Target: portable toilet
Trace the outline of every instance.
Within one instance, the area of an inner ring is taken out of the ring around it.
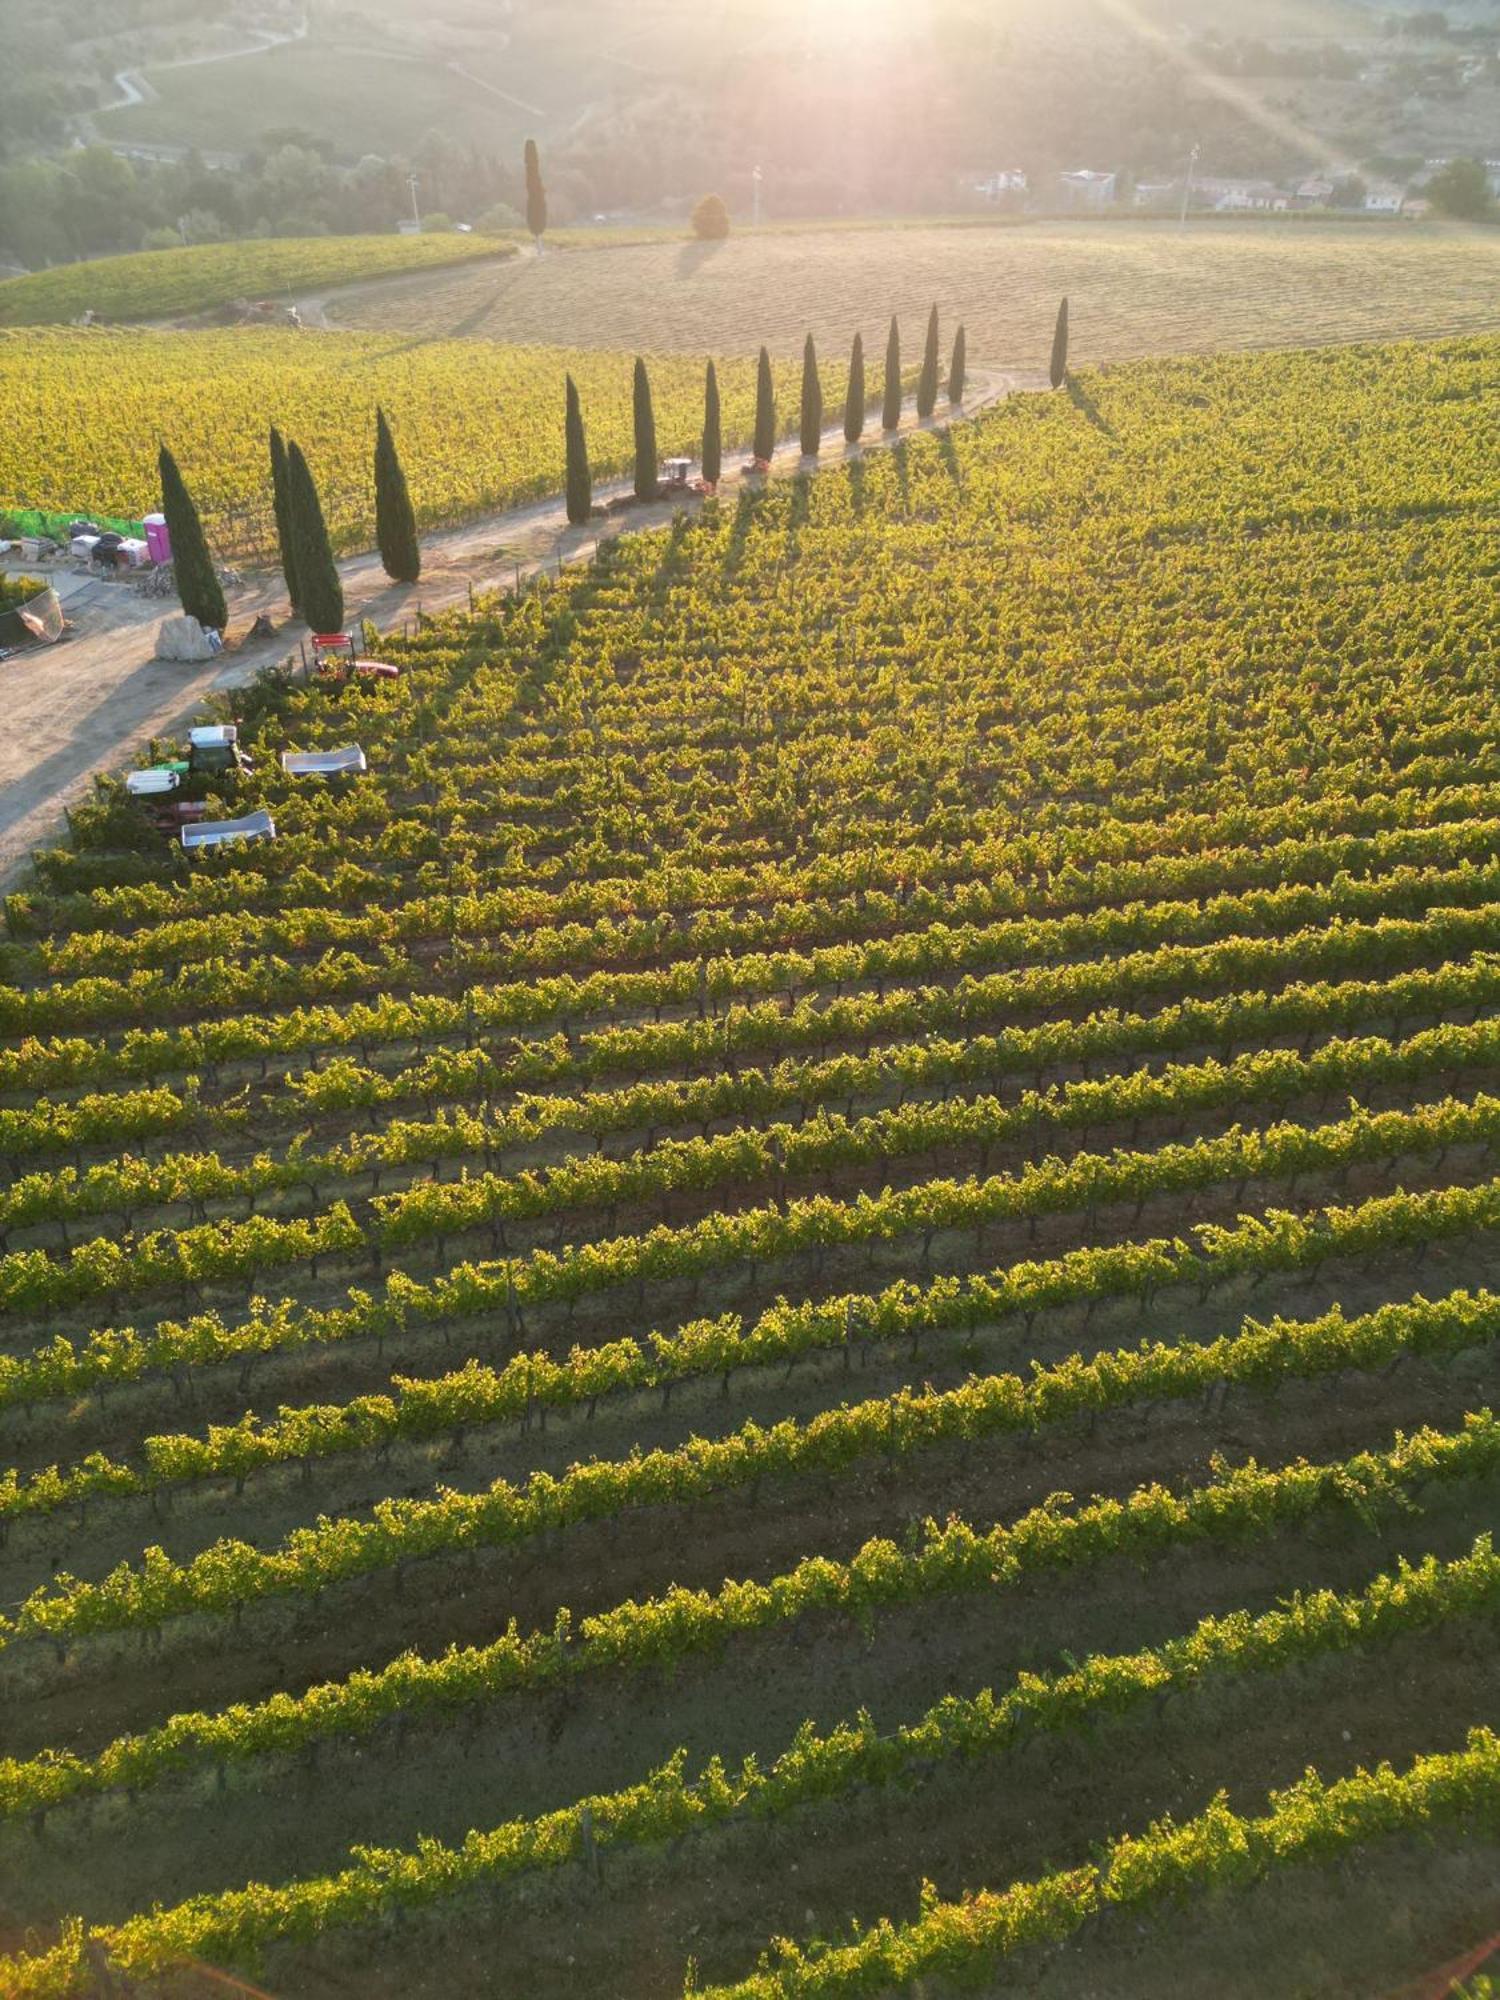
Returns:
[[[145,516],[143,525],[147,552],[150,562],[158,564],[170,563],[172,559],[170,535],[164,514],[157,513]]]

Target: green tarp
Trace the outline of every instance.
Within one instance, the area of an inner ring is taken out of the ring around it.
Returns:
[[[79,509],[69,513],[49,513],[35,509],[0,506],[0,534],[10,538],[29,536],[46,536],[66,545],[68,528],[74,520],[87,519],[94,521],[100,528],[114,531],[134,539],[144,539],[144,527],[140,521],[131,521]]]

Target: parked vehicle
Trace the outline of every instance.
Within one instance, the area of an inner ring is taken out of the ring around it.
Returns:
[[[188,768],[193,775],[219,776],[227,773],[236,776],[253,768],[251,760],[239,747],[237,727],[231,723],[196,727],[189,730],[189,751]]]

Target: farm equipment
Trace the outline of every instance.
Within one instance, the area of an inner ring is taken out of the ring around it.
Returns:
[[[702,478],[692,476],[692,461],[685,457],[675,457],[664,461],[659,480],[659,487],[663,496],[688,492],[711,497],[716,491],[716,487]]]
[[[187,762],[175,761],[170,763],[132,772],[125,777],[125,789],[128,796],[139,805],[146,818],[157,831],[169,838],[202,820],[207,810],[205,803],[180,797],[182,785],[188,773]]]
[[[189,853],[212,850],[244,843],[252,844],[273,841],[277,838],[274,820],[268,810],[261,809],[239,818],[216,822],[204,821],[182,827],[179,837],[182,848]]]
[[[296,777],[317,776],[329,778],[360,775],[368,769],[365,753],[358,745],[349,745],[322,752],[283,752],[281,758],[282,768],[287,775]]]
[[[180,836],[199,832],[211,807],[203,801],[203,792],[228,778],[232,782],[251,768],[250,761],[239,748],[234,725],[211,725],[190,729],[188,755],[126,774],[123,790],[156,830],[167,837]]]
[[[235,778],[253,768],[249,757],[239,749],[235,724],[197,726],[189,731],[189,754],[187,768],[195,776],[228,776]]]
[[[401,669],[395,664],[359,658],[355,636],[349,633],[312,635],[314,671],[319,682],[331,686],[344,686],[353,678],[365,680],[389,680],[399,678]]]

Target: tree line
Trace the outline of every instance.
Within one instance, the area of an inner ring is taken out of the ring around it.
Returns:
[[[593,482],[579,394],[570,374],[566,384],[565,434],[567,515],[573,526],[587,522],[593,510]],[[654,406],[646,361],[638,356],[634,365],[634,494],[641,502],[657,498],[660,490]],[[825,405],[814,336],[809,332],[804,343],[798,435],[802,457],[815,458],[821,453]],[[759,349],[752,454],[754,470],[768,469],[780,433],[774,379],[768,348]],[[706,368],[700,460],[702,481],[709,489],[716,487],[722,475],[723,444],[720,395],[715,364],[710,360]],[[849,444],[858,443],[866,431],[869,407],[863,336],[857,333],[852,344],[843,422],[843,435]],[[941,373],[939,314],[932,306],[914,403],[919,420],[928,420],[937,406]],[[893,316],[888,334],[881,416],[882,431],[892,433],[899,427],[904,398],[899,322]],[[966,330],[961,323],[955,334],[946,378],[950,404],[962,403],[967,375]]]

